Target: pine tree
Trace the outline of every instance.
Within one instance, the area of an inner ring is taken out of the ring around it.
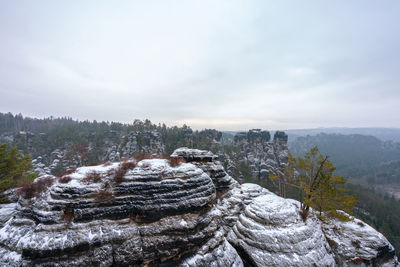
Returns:
[[[299,199],[301,203],[301,212],[306,217],[309,211],[310,207],[317,211],[321,219],[324,214],[344,220],[349,218],[337,210],[341,210],[351,214],[353,206],[357,203],[355,196],[348,194],[348,190],[342,187],[346,182],[346,178],[334,174],[335,168],[328,158],[321,155],[317,147],[313,147],[305,156],[296,158],[289,154],[289,163],[283,172],[276,176],[272,176],[271,178],[278,180],[280,184],[279,188],[281,193],[285,194],[285,190],[281,190],[287,186],[291,186],[297,188],[299,192]]]
[[[9,148],[7,144],[1,144],[0,147],[0,193],[1,195],[4,191],[17,186],[24,182],[31,181],[36,177],[36,174],[32,172],[32,164],[31,159],[29,155],[22,155],[16,146]],[[0,202],[5,202],[6,198],[4,197],[0,199]]]

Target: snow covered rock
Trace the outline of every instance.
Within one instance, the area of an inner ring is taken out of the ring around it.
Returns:
[[[203,150],[191,149],[184,147],[175,150],[171,155],[171,157],[179,157],[183,158],[187,161],[195,165],[201,169],[210,176],[214,183],[217,191],[221,193],[226,192],[230,188],[238,184],[233,178],[226,173],[221,163],[217,159],[219,158],[209,151]]]
[[[146,159],[138,163],[133,160],[88,167],[81,167],[60,178],[52,176],[40,177],[35,181],[47,181],[48,188],[35,194],[31,199],[20,198],[17,204],[0,205],[0,262],[1,266],[229,266],[397,266],[397,260],[392,246],[382,235],[367,225],[356,219],[350,222],[329,221],[323,224],[311,213],[305,223],[299,214],[299,202],[282,198],[255,184],[239,184],[227,175],[215,155],[207,151],[182,148],[175,151],[172,156],[185,158],[190,163],[177,163],[164,159]]]
[[[318,219],[312,216],[304,223],[298,212],[299,209],[297,201],[281,198],[272,193],[269,193],[255,198],[250,205],[247,206],[228,235],[228,239],[239,252],[243,259],[249,264],[255,266],[335,266],[335,262],[320,226]]]
[[[202,248],[194,255],[184,260],[179,266],[186,267],[209,266],[213,266],[217,267],[221,266],[242,267],[244,266],[243,262],[237,252],[232,246],[229,242],[228,243],[224,237],[223,241],[216,246],[216,247],[211,249],[206,245]]]
[[[0,204],[0,228],[16,213],[16,203],[10,203],[8,204]]]
[[[210,209],[216,196],[214,184],[208,175],[192,164],[183,163],[175,167],[170,167],[166,159],[142,160],[136,167],[128,170],[119,184],[113,180],[119,164],[78,168],[74,173],[69,174],[69,178],[59,179],[39,198],[29,200],[21,199],[17,205],[17,213],[14,218],[9,219],[0,232],[0,246],[3,250],[0,256],[0,265],[10,264],[10,255],[15,255],[16,265],[32,266],[30,265],[46,266],[55,262],[60,266],[100,265],[104,266],[119,265],[138,265],[155,264],[159,262],[180,262],[180,257],[195,250],[213,237],[219,227]],[[100,179],[87,182],[88,173],[93,175],[94,170]],[[102,199],[98,199],[99,192],[106,192]]]
[[[343,222],[336,220],[332,220],[327,223],[322,224],[322,228],[331,247],[335,256],[336,262],[341,266],[396,266],[397,262],[395,258],[395,251],[393,247],[383,235],[371,227],[355,217],[353,221]]]

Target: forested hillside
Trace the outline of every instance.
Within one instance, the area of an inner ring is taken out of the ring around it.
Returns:
[[[312,147],[317,146],[323,154],[328,155],[337,168],[337,172],[347,177],[352,180],[358,180],[366,183],[375,184],[379,184],[400,183],[400,143],[389,141],[382,141],[373,136],[357,135],[327,134],[321,133],[314,136],[299,137],[289,142],[289,149],[292,154],[297,155],[301,155]]]
[[[31,154],[32,158],[48,154],[57,149],[69,148],[71,153],[84,154],[84,164],[89,164],[95,162],[102,161],[106,148],[111,144],[127,142],[128,134],[135,131],[141,133],[155,131],[161,133],[161,140],[165,145],[165,153],[170,154],[176,147],[183,146],[202,148],[212,148],[212,141],[221,139],[222,133],[213,130],[193,131],[188,126],[178,127],[168,127],[164,124],[155,125],[149,120],[134,120],[132,123],[126,124],[116,122],[78,121],[68,118],[51,118],[38,119],[14,115],[10,113],[4,114],[0,113],[0,143],[8,143],[17,146],[22,152]],[[147,145],[144,136],[139,136],[137,142],[138,148]]]
[[[287,130],[285,131],[289,136],[290,139],[294,139],[298,137],[304,137],[308,135],[317,135],[321,133],[330,134],[353,135],[358,135],[373,136],[377,138],[382,141],[391,141],[400,142],[400,128],[380,128],[376,127],[350,128],[344,128],[337,127],[333,128],[321,128],[307,129]]]

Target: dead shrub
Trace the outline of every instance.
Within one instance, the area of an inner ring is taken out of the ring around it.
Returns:
[[[127,171],[127,169],[124,169],[120,167],[118,167],[114,172],[114,182],[118,184],[124,181],[124,177]]]
[[[75,172],[77,168],[71,168],[63,172],[57,174],[54,176],[60,177],[71,174]]]
[[[359,265],[365,261],[360,257],[357,257],[350,260],[351,263]]]
[[[61,177],[57,180],[61,183],[68,183],[73,179],[69,176],[63,176]]]
[[[111,170],[107,172],[108,175],[112,175],[114,172],[114,182],[118,184],[124,181],[125,180],[124,177],[127,171],[136,167],[136,163],[134,161],[130,160],[131,161],[124,161],[120,163],[119,167],[114,170],[113,169],[111,173]]]
[[[30,199],[34,197],[40,197],[41,193],[43,192],[54,183],[54,179],[49,176],[48,176],[40,178],[33,182],[26,182],[22,183],[20,187],[17,191],[17,195],[21,196],[26,199]]]
[[[134,157],[134,158],[137,162],[141,161],[145,159],[149,159],[153,158],[149,155],[144,154],[140,153],[136,153]]]
[[[100,182],[102,177],[100,173],[96,171],[91,171],[86,174],[85,178],[83,178],[83,181],[87,183],[96,183]]]
[[[309,212],[309,210],[307,209],[301,209],[300,208],[299,213],[304,223],[305,222],[306,222]]]
[[[104,162],[96,161],[98,162],[92,162],[85,165],[87,166],[96,166],[104,164],[102,163]]]
[[[114,195],[110,192],[105,190],[100,190],[102,191],[95,192],[93,196],[96,201],[101,202],[110,200],[114,199]]]
[[[115,170],[116,169],[113,168],[109,169],[106,173],[107,176],[112,176],[114,174]]]
[[[361,248],[361,242],[358,240],[352,240],[351,242],[354,247],[357,248]]]
[[[359,221],[357,223],[359,226],[364,227],[365,225],[363,222]]]
[[[37,191],[43,192],[44,191],[52,185],[53,185],[54,181],[54,179],[50,176],[47,176],[40,178],[35,181],[36,185]]]
[[[65,171],[65,175],[71,174],[75,172],[77,168],[71,168]]]
[[[73,213],[63,213],[62,218],[67,224],[70,224],[74,218],[74,217]]]
[[[63,208],[63,215],[62,213],[61,217],[67,224],[70,224],[74,218],[74,209],[72,205],[70,204],[66,204],[68,205]]]
[[[338,245],[339,244],[335,241],[327,237],[326,238],[329,245],[332,249],[337,249]]]
[[[224,192],[221,192],[217,191],[216,194],[218,200],[222,200],[223,196],[224,196]]]
[[[152,158],[157,159],[166,159],[170,158],[166,155],[155,155],[157,156],[153,156]]]
[[[186,163],[186,160],[184,158],[180,157],[170,157],[167,159],[170,166],[172,167],[176,167],[180,165],[182,163]]]
[[[21,196],[26,199],[30,199],[34,197],[36,194],[35,187],[33,182],[25,182],[23,183],[22,183],[20,188],[18,189],[17,193],[20,197]]]
[[[121,168],[125,170],[127,170],[132,169],[136,167],[136,163],[133,161],[124,161],[126,162],[122,162],[120,165],[120,169]]]

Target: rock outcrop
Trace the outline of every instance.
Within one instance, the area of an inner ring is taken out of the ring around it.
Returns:
[[[240,132],[235,135],[233,146],[238,149],[238,153],[232,156],[234,161],[240,164],[244,164],[249,167],[252,177],[260,179],[268,179],[270,174],[277,174],[278,171],[285,167],[288,161],[288,150],[287,146],[288,136],[283,132],[277,131],[274,135],[272,142],[270,132],[258,129],[254,129],[247,132]],[[232,168],[228,168],[228,173],[234,175],[237,170],[233,164]]]
[[[165,154],[165,147],[162,141],[161,134],[156,131],[141,131],[143,132],[134,131],[127,136],[123,138],[124,141],[120,145],[119,149],[121,152],[121,157],[126,158],[133,157],[136,153],[140,153],[150,155],[154,154],[158,155]]]
[[[397,262],[393,248],[383,236],[358,220],[342,223],[334,221],[322,225],[312,213],[304,223],[298,212],[298,201],[284,199],[257,185],[251,184],[238,185],[224,170],[214,154],[207,151],[182,148],[174,152],[171,159],[148,159],[137,162],[133,160],[90,167],[81,167],[63,177],[41,177],[37,180],[45,181],[50,187],[34,195],[32,199],[20,198],[17,204],[2,207],[8,213],[0,217],[4,225],[0,230],[0,266],[203,266],[364,266],[368,264],[379,266],[396,266]],[[180,163],[180,158],[186,159],[187,163]]]
[[[246,255],[249,262],[256,266],[263,266],[266,262],[270,266],[335,266],[335,261],[333,255],[329,253],[330,250],[329,245],[326,241],[318,219],[311,215],[305,223],[300,216],[298,211],[299,209],[297,201],[283,199],[271,193],[256,198],[246,208],[239,218],[229,234],[228,239],[231,243]]]
[[[239,184],[233,178],[226,173],[221,163],[217,159],[219,158],[212,153],[208,151],[193,149],[183,148],[179,148],[174,151],[171,157],[180,157],[200,168],[206,173],[207,173],[214,183],[218,193],[223,193],[233,186]]]
[[[335,220],[328,224],[322,224],[322,228],[335,256],[336,261],[338,265],[349,266],[355,265],[374,266],[396,266],[395,257],[395,251],[393,247],[382,234],[360,220],[353,218],[353,220],[348,222],[343,222]]]

